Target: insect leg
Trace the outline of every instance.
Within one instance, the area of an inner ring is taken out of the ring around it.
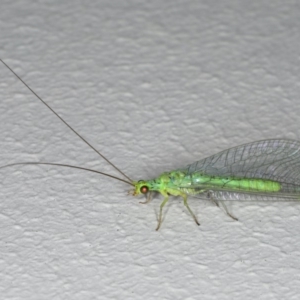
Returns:
[[[220,201],[220,202],[224,209],[227,215],[233,219],[233,220],[238,221],[238,218],[237,218],[230,213],[227,208],[224,202],[222,201]]]
[[[234,217],[228,210],[224,202],[222,201],[216,201],[213,197],[213,193],[212,191],[208,191],[207,195],[208,197],[212,202],[216,204],[216,206],[220,207],[219,204],[220,202],[221,204],[224,209],[226,214],[233,219],[233,220],[238,221],[238,218]]]
[[[208,192],[207,196],[211,202],[212,202],[218,207],[219,207],[219,203],[214,199],[212,198],[210,192]]]
[[[185,207],[187,208],[194,220],[199,227],[200,224],[197,219],[195,215],[190,208],[187,202],[187,195],[185,194],[180,195],[183,197]]]
[[[157,231],[158,231],[161,225],[162,221],[162,212],[163,208],[168,201],[169,200],[169,196],[167,194],[163,194],[165,197],[163,201],[160,206],[160,210],[159,214],[158,223],[156,230]]]
[[[149,203],[152,199],[152,192],[149,192],[147,196],[147,198],[145,201],[141,201],[138,203],[142,204],[146,204]]]

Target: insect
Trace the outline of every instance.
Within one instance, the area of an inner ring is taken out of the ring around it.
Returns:
[[[155,179],[133,181],[87,141],[65,121],[39,96],[1,59],[0,60],[32,93],[84,142],[122,175],[124,179],[102,172],[77,166],[56,163],[42,162],[22,162],[1,166],[0,169],[20,165],[48,165],[73,168],[97,173],[123,182],[133,187],[131,193],[134,197],[143,194],[147,196],[146,201],[140,203],[148,203],[152,198],[154,192],[160,193],[164,198],[160,206],[157,229],[158,231],[162,223],[163,209],[169,200],[169,196],[181,196],[185,206],[197,225],[200,225],[195,215],[188,205],[188,196],[198,197],[211,200],[218,206],[222,205],[227,215],[236,220],[229,212],[223,201],[228,200],[248,201],[253,200],[268,201],[300,200],[300,142],[292,140],[278,139],[261,140],[228,149],[193,163],[184,168],[163,173]]]

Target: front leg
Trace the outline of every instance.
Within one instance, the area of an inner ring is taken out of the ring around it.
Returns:
[[[147,196],[147,198],[145,201],[141,201],[138,203],[142,204],[146,204],[149,203],[152,199],[152,192],[150,191]]]
[[[156,230],[157,231],[158,231],[161,225],[162,221],[162,214],[163,208],[167,202],[168,202],[169,198],[168,194],[164,192],[161,192],[161,193],[164,197],[164,199],[160,206],[160,210],[159,214],[158,223]]]
[[[197,219],[195,215],[190,208],[187,202],[187,195],[184,193],[180,191],[173,189],[168,189],[164,191],[160,191],[160,192],[164,197],[164,199],[160,206],[160,210],[159,214],[158,223],[156,230],[159,230],[160,227],[162,222],[162,214],[163,208],[168,201],[169,199],[169,194],[175,196],[181,196],[183,199],[185,207],[186,207],[193,218],[196,224],[199,226],[200,224]]]
[[[179,190],[175,189],[168,189],[167,192],[168,193],[171,195],[176,196],[181,196],[183,199],[185,207],[186,207],[193,218],[196,224],[199,226],[200,224],[197,219],[195,215],[190,208],[187,201],[187,194],[186,194],[183,192]],[[168,195],[167,193],[166,195]]]

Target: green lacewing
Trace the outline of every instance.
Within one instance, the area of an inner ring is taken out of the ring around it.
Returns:
[[[99,171],[78,166],[47,162],[20,162],[1,166],[0,169],[20,165],[48,165],[72,168],[93,172],[115,179],[132,186],[131,194],[135,196],[143,194],[147,196],[147,200],[139,203],[148,203],[152,198],[153,191],[160,193],[164,198],[161,204],[156,231],[161,227],[164,206],[169,200],[169,196],[181,196],[185,206],[193,218],[196,224],[200,224],[188,204],[188,196],[200,197],[211,200],[217,205],[221,204],[229,217],[238,220],[229,213],[223,201],[227,200],[236,201],[250,201],[254,200],[265,201],[290,201],[300,200],[300,142],[294,140],[280,139],[272,139],[257,141],[231,148],[195,162],[181,169],[163,173],[154,179],[133,181],[101,153],[96,149],[63,119],[38,95],[1,59],[0,60],[24,85],[76,135],[124,177],[124,179]]]

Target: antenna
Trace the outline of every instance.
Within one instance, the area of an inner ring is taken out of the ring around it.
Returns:
[[[0,60],[18,79],[35,95],[50,111],[51,111],[71,130],[84,142],[100,156],[116,170],[122,175],[126,178],[131,182],[133,181],[123,172],[111,162],[102,154],[95,148],[84,138],[74,129],[57,113],[34,91],[28,84],[24,82],[22,78],[17,74],[1,59]]]
[[[65,164],[54,163],[42,162],[21,162],[19,163],[14,163],[2,166],[0,166],[0,169],[20,165],[47,165],[65,167],[74,168],[76,169],[88,171],[96,173],[112,178],[126,183],[133,186],[135,185],[133,183],[123,179],[117,177],[106,173],[95,170],[82,167]]]

